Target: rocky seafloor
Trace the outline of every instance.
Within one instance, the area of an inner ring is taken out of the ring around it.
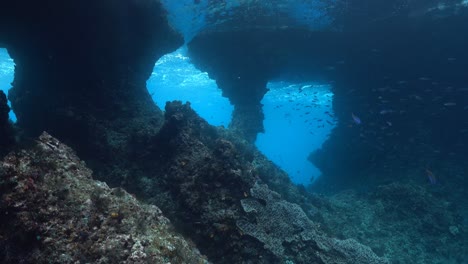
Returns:
[[[2,246],[1,257],[4,263],[200,263],[207,261],[186,237],[194,242],[209,261],[216,263],[281,263],[286,262],[302,263],[387,263],[368,248],[352,239],[341,240],[330,237],[318,228],[299,205],[287,201],[278,193],[271,190],[257,174],[256,170],[235,145],[196,115],[189,105],[176,102],[166,106],[166,121],[154,143],[162,152],[154,152],[154,177],[138,179],[141,186],[135,188],[145,190],[139,196],[151,203],[159,205],[176,226],[177,234],[157,207],[142,204],[121,188],[110,189],[105,183],[92,180],[92,172],[79,160],[71,149],[45,133],[26,150],[17,150],[6,156],[1,166],[1,182],[2,196],[0,207],[2,212],[1,239]]]
[[[286,175],[247,143],[224,129],[210,126],[191,109],[189,104],[174,102],[166,105],[165,122],[157,135],[148,142],[148,147],[139,159],[134,161],[135,178],[129,175],[128,186],[133,195],[121,188],[110,188],[103,182],[93,179],[93,173],[76,155],[73,150],[46,133],[8,154],[0,165],[0,224],[0,259],[2,263],[285,263],[426,263],[464,263],[467,254],[466,225],[463,221],[460,204],[446,199],[447,189],[413,183],[390,183],[365,194],[354,191],[341,192],[332,196],[312,194],[290,183]]]

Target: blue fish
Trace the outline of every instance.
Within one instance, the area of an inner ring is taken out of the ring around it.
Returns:
[[[353,120],[355,124],[360,125],[361,123],[361,119],[353,113],[352,112],[352,116],[351,114]]]

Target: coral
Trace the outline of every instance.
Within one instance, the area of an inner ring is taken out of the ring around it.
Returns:
[[[191,109],[190,105],[175,101],[166,104],[165,123],[156,137],[150,141],[147,157],[140,161],[140,168],[146,168],[148,177],[141,178],[138,183],[138,188],[143,197],[152,203],[159,205],[173,223],[196,243],[202,253],[215,263],[283,263],[288,260],[298,263],[333,263],[338,260],[344,263],[352,263],[344,253],[313,223],[295,200],[306,203],[307,198],[287,180],[286,174],[262,159],[260,155],[245,140],[220,128],[211,127]],[[283,183],[284,190],[273,192],[264,182],[271,182],[273,186],[279,187]],[[281,193],[292,199],[287,201]],[[356,243],[357,250],[362,248]]]
[[[77,157],[72,150],[44,132],[31,150],[23,150],[9,154],[0,165],[0,188],[1,192],[0,209],[0,262],[5,263],[185,263],[208,263],[192,244],[174,231],[169,221],[156,206],[141,203],[134,197],[120,188],[109,188],[104,182],[93,181],[91,171]]]
[[[315,238],[316,227],[307,217],[300,207],[296,204],[289,203],[281,199],[277,193],[270,191],[266,185],[255,184],[250,193],[252,198],[245,199],[241,200],[242,207],[246,213],[250,213],[255,215],[255,221],[250,222],[245,220],[240,220],[236,222],[241,231],[260,240],[270,250],[277,256],[282,256],[284,253],[283,242],[286,241],[290,242],[296,240],[301,237]]]
[[[371,249],[351,239],[341,240],[329,238],[319,231],[318,226],[311,221],[297,204],[293,204],[282,200],[279,194],[272,191],[265,185],[256,183],[250,190],[250,197],[241,201],[244,211],[250,215],[250,220],[238,220],[237,225],[242,232],[257,239],[263,243],[267,249],[271,250],[274,254],[285,261],[293,259],[298,263],[387,263],[387,261],[376,256]]]

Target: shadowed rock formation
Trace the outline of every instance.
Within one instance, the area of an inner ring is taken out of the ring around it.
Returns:
[[[333,107],[339,121],[329,140],[323,145],[322,149],[311,155],[309,159],[320,168],[324,174],[316,188],[323,190],[335,190],[348,187],[359,187],[364,183],[372,185],[407,179],[408,172],[416,168],[421,171],[435,167],[439,161],[462,160],[468,156],[466,145],[468,137],[468,122],[462,118],[467,108],[468,92],[465,88],[468,78],[465,72],[468,60],[466,49],[468,42],[466,37],[462,37],[453,28],[463,24],[463,31],[467,30],[468,14],[464,12],[450,17],[435,20],[431,18],[412,20],[405,20],[404,26],[399,24],[378,28],[358,34],[346,34],[339,38],[341,52],[335,52],[341,56],[342,65],[335,63],[332,77],[335,97]],[[359,126],[352,121],[352,114],[358,115],[362,122]]]
[[[269,28],[265,29],[259,29],[232,31],[205,31],[196,36],[188,45],[188,49],[191,60],[200,70],[208,72],[209,76],[216,81],[224,96],[228,98],[234,106],[232,121],[229,128],[235,131],[249,142],[254,143],[258,133],[264,132],[263,123],[264,116],[261,101],[267,90],[266,86],[268,82],[281,76],[287,66],[301,58],[301,53],[307,50],[307,45],[313,44],[312,33],[304,28],[288,29]],[[303,67],[314,67],[310,63]]]
[[[206,32],[198,35],[188,44],[191,61],[201,70],[208,72],[210,77],[216,81],[218,86],[234,106],[234,109],[230,129],[236,131],[248,141],[254,143],[258,133],[263,132],[263,122],[264,116],[261,101],[267,91],[266,86],[267,82],[274,77],[283,61],[280,52],[275,45],[271,45],[267,43],[278,43],[280,37],[276,36],[275,32],[270,33],[260,31],[244,32],[230,32]]]
[[[266,92],[265,83],[276,78],[281,78],[293,81],[318,81],[332,84],[334,95],[333,108],[339,123],[321,150],[311,154],[310,159],[325,174],[315,186],[317,190],[328,191],[359,185],[364,181],[370,185],[396,180],[395,175],[404,175],[405,168],[416,167],[431,167],[434,162],[451,156],[468,157],[466,141],[468,137],[468,123],[462,119],[467,108],[468,93],[466,88],[467,76],[464,72],[468,61],[466,50],[467,38],[461,36],[458,30],[452,29],[462,26],[465,33],[468,19],[465,8],[447,17],[440,17],[430,12],[417,15],[408,15],[409,9],[405,13],[395,16],[381,14],[383,19],[371,19],[372,23],[363,23],[368,17],[357,17],[353,13],[339,18],[347,22],[342,30],[314,31],[304,28],[249,29],[249,25],[240,25],[238,30],[226,31],[207,30],[195,37],[189,45],[189,53],[195,65],[210,74],[217,82],[224,95],[236,106],[231,127],[251,142],[262,129],[261,98]],[[394,4],[378,3],[365,7],[356,2],[352,2],[356,9],[391,8]],[[363,121],[360,125],[353,123],[352,113]]]
[[[6,95],[2,92],[4,91],[0,91],[0,157],[2,157],[8,153],[8,152],[14,144],[14,136],[12,126],[9,120],[9,113],[10,109],[8,105],[7,104],[7,100]]]
[[[112,175],[110,166],[124,165],[131,149],[129,141],[153,134],[162,123],[162,113],[154,104],[146,88],[146,81],[149,77],[156,61],[163,55],[176,49],[183,43],[182,38],[168,25],[165,12],[158,1],[150,0],[137,1],[133,0],[111,1],[107,0],[65,1],[50,0],[39,2],[35,1],[9,2],[3,4],[0,13],[0,41],[8,50],[16,65],[14,83],[8,95],[18,119],[18,125],[28,136],[36,136],[45,130],[71,145],[86,159],[92,156],[94,164],[105,163],[110,164],[109,169],[104,175]],[[111,178],[109,183],[118,184],[122,175],[116,175],[114,183]]]

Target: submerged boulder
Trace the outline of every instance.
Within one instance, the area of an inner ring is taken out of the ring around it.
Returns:
[[[169,221],[156,206],[144,204],[125,191],[119,188],[110,188],[104,183],[92,179],[92,173],[70,148],[44,132],[32,149],[10,153],[0,165],[0,263],[208,263],[191,242],[186,240],[174,231]]]

